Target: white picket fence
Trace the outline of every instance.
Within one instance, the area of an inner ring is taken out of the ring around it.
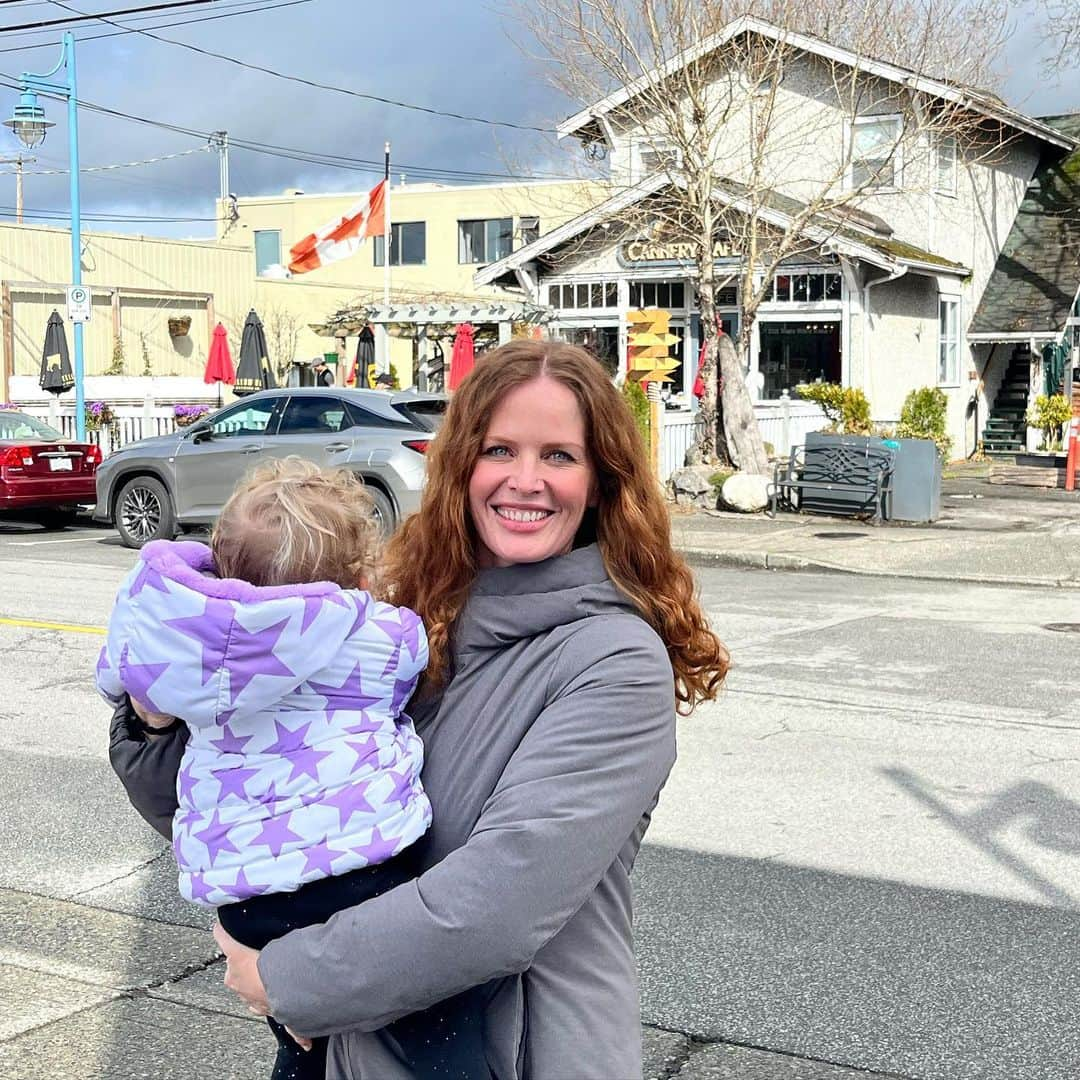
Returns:
[[[107,455],[127,444],[148,437],[172,433],[177,427],[172,403],[165,405],[148,404],[134,405],[110,405],[114,418],[114,422],[99,430],[87,431],[87,440],[101,447],[103,454]],[[45,422],[57,429],[70,441],[76,438],[75,410],[68,406],[52,406],[34,403],[18,405],[19,410]]]
[[[809,432],[820,430],[827,423],[823,411],[814,403],[784,397],[777,401],[759,402],[754,405],[763,440],[771,445],[773,457],[787,457],[792,446],[802,444]],[[670,411],[665,413],[661,448],[660,479],[666,482],[673,472],[684,465],[686,452],[695,440],[697,425],[697,414],[692,412]]]

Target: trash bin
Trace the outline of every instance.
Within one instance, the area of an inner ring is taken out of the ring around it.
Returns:
[[[821,432],[807,433],[805,441],[806,446],[821,445],[828,441],[839,441],[842,445],[890,450],[895,454],[890,493],[886,498],[883,518],[887,520],[918,522],[929,522],[938,519],[941,507],[942,463],[935,443],[931,440],[917,439],[885,439],[873,436],[838,435]]]

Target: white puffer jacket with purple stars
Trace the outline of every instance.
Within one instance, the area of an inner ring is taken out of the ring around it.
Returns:
[[[214,576],[211,551],[200,543],[159,541],[148,544],[120,589],[96,672],[99,691],[114,705],[126,693],[153,711],[180,717],[191,730],[178,780],[179,805],[173,831],[182,895],[198,903],[214,907],[263,893],[292,891],[309,882],[384,861],[418,839],[430,825],[432,811],[419,781],[424,748],[403,708],[427,662],[427,640],[419,617],[411,610],[377,602],[367,593],[324,582],[264,588]]]

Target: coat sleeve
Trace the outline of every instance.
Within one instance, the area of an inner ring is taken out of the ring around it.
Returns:
[[[371,901],[336,914],[328,923],[295,931],[271,943],[260,953],[259,968],[276,1019],[312,1037],[356,1028],[370,1031],[490,979],[526,970],[535,954],[583,905],[655,799],[675,760],[675,707],[672,670],[664,647],[644,622],[627,618],[624,636],[616,642],[610,621],[576,634],[565,643],[557,670],[575,671],[564,684],[550,687],[547,707],[537,717],[506,766],[468,841],[423,875]],[[464,751],[460,767],[469,768]]]
[[[176,786],[181,760],[188,737],[187,728],[183,727],[154,739],[147,739],[135,725],[136,718],[126,694],[115,709],[110,726],[109,758],[111,764],[125,788],[132,805],[147,822],[167,839],[171,839],[173,817],[178,805]]]

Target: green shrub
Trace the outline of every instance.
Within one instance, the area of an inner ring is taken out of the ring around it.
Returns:
[[[715,501],[719,501],[723,484],[730,476],[734,475],[735,470],[719,470],[710,475],[709,480]]]
[[[947,459],[952,446],[952,440],[946,433],[947,397],[941,389],[934,387],[923,387],[908,394],[902,407],[900,419],[896,429],[896,438],[929,439],[935,442],[941,457]]]
[[[796,389],[797,394],[804,400],[816,402],[823,410],[834,432],[845,434],[868,435],[872,430],[869,401],[861,389],[826,383],[800,384]]]
[[[638,429],[646,446],[650,447],[650,406],[646,395],[640,384],[633,379],[627,378],[622,389],[622,395],[634,417]]]
[[[1059,450],[1061,446],[1061,427],[1071,419],[1071,404],[1063,394],[1056,395],[1039,395],[1033,407],[1029,409],[1026,417],[1028,425],[1042,431],[1044,436],[1043,449],[1050,450]]]

